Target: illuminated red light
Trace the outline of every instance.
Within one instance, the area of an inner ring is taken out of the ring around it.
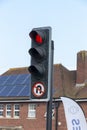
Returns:
[[[40,43],[41,45],[43,41],[43,40],[41,36],[37,34],[35,38],[36,42]]]

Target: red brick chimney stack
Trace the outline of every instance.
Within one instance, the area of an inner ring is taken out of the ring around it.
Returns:
[[[76,84],[80,85],[81,84],[85,84],[87,81],[87,51],[84,50],[77,53],[77,77]]]

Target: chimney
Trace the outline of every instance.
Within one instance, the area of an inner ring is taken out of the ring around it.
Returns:
[[[82,85],[83,86],[87,81],[87,51],[84,50],[77,53],[77,74],[76,85]]]

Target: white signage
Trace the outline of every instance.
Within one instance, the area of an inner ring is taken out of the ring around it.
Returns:
[[[71,99],[66,97],[61,97],[62,102],[63,102],[65,114],[67,125],[67,129],[70,130],[87,130],[87,125],[85,117],[83,112],[81,108],[78,104],[79,103],[77,103]]]

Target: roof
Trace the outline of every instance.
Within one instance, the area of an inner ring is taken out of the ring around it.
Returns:
[[[5,76],[8,75],[6,76],[10,75],[14,75],[17,74],[15,75],[22,74],[29,74],[28,68],[26,67],[23,67],[19,68],[11,68],[0,76]]]
[[[87,85],[86,83],[81,85],[82,84],[78,84],[78,86],[77,87],[76,80],[76,70],[73,70],[71,71],[66,68],[62,65],[61,64],[57,64],[55,65],[54,66],[54,91],[55,89],[54,96],[52,97],[56,98],[60,98],[58,97],[64,96],[69,97],[75,99],[87,99]]]

